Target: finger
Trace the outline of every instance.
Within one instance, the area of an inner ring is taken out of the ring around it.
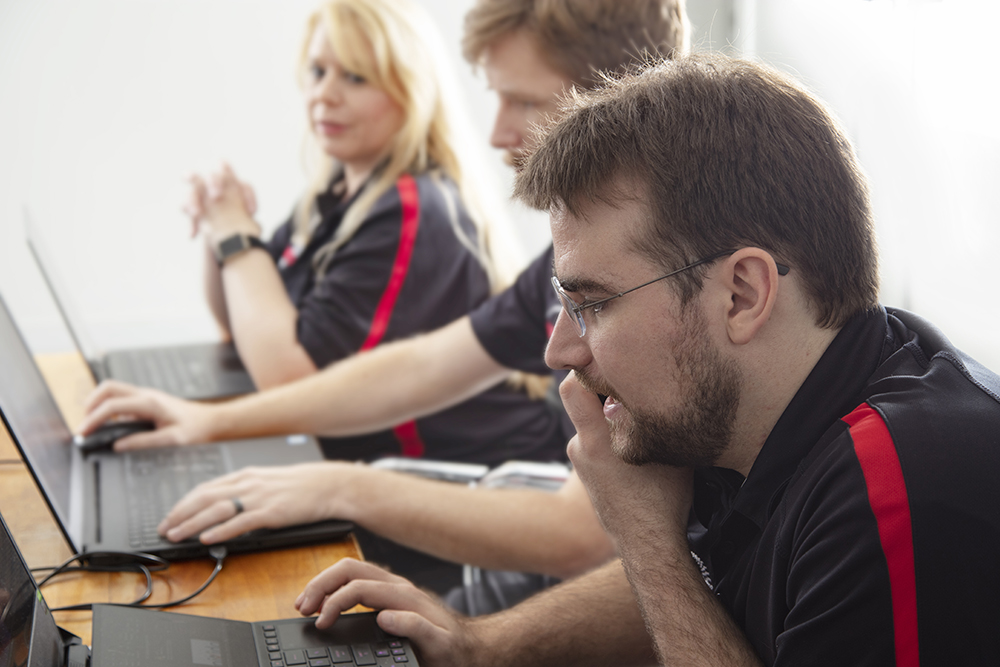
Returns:
[[[86,435],[105,422],[124,415],[128,415],[138,419],[151,420],[159,424],[163,416],[156,403],[146,395],[128,394],[120,397],[108,398],[94,408],[84,419],[79,428],[81,434]]]
[[[223,524],[236,523],[235,532],[232,526],[225,533],[232,536],[237,536],[251,529],[241,529],[240,526],[247,523],[243,519],[247,513],[238,514],[231,497],[217,499],[203,505],[201,509],[175,526],[163,532],[164,536],[171,541],[178,541],[198,534],[204,543],[212,543],[225,540],[229,538],[213,539],[203,532]]]
[[[95,406],[112,397],[131,395],[140,391],[137,387],[125,383],[112,380],[105,380],[98,385],[87,397],[84,401],[84,410],[88,413],[93,410]]]
[[[254,189],[248,184],[240,181],[240,185],[242,192],[244,204],[250,216],[254,216],[257,212],[258,204]]]
[[[354,579],[331,593],[327,597],[316,620],[316,628],[321,629],[329,628],[334,623],[341,613],[360,604],[371,608],[413,612],[425,616],[439,612],[439,605],[426,594],[404,579],[401,583],[370,579]]]
[[[167,427],[154,430],[132,434],[114,441],[113,450],[117,452],[121,452],[162,447],[185,445],[189,444],[180,435],[178,430],[174,427]]]
[[[359,561],[353,559],[345,558],[325,570],[311,580],[296,601],[296,608],[305,616],[318,610],[326,597],[331,593],[339,589],[351,581],[357,579],[367,579],[408,583],[405,579],[392,574],[370,563]]]
[[[560,386],[560,395],[567,414],[576,427],[578,432],[596,429],[607,431],[607,424],[604,414],[601,399],[594,393],[583,387],[575,372],[570,372]]]

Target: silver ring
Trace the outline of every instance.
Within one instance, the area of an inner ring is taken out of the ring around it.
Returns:
[[[237,515],[243,512],[245,508],[241,501],[237,497],[233,497],[229,499],[233,505],[235,510],[235,514]]]

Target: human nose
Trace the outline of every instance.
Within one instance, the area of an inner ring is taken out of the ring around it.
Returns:
[[[519,125],[513,111],[508,104],[501,102],[500,108],[498,109],[490,139],[491,146],[502,149],[513,150],[520,148],[522,141],[522,134],[519,129]]]
[[[322,102],[333,105],[342,102],[342,91],[336,77],[330,72],[325,72],[323,76],[314,82],[310,88],[310,100],[313,102]]]
[[[582,368],[588,365],[592,359],[586,337],[580,336],[578,327],[571,320],[564,307],[560,312],[548,342],[545,354],[545,362],[553,370]]]

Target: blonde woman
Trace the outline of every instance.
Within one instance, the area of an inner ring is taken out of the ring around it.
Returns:
[[[207,179],[193,177],[188,212],[208,243],[206,285],[210,305],[222,329],[231,337],[259,389],[302,378],[337,360],[387,341],[435,329],[461,316],[504,287],[518,267],[500,249],[507,247],[485,214],[464,151],[472,143],[464,138],[434,28],[422,10],[409,0],[329,0],[308,19],[299,74],[309,126],[307,141],[313,180],[290,218],[267,243],[259,240],[260,226],[253,220],[254,196],[227,165]],[[499,386],[452,409],[372,435],[324,441],[328,457],[370,459],[385,453],[496,463],[511,458],[551,459],[564,457],[556,418],[548,407],[507,386]]]

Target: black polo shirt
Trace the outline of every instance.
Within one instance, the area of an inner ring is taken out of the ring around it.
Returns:
[[[563,433],[566,443],[575,433],[575,428],[562,408],[558,393],[558,383],[567,376],[567,371],[554,371],[546,366],[544,359],[546,347],[562,307],[551,284],[553,257],[553,250],[551,245],[520,274],[514,285],[481,305],[470,314],[473,330],[484,349],[499,363],[509,368],[542,375],[552,375],[554,379],[553,389],[550,393],[550,401],[560,412]]]
[[[700,470],[696,477],[695,514],[708,531],[691,541],[693,550],[703,563],[709,582],[767,665],[941,665],[1000,664],[1000,433],[1000,378],[954,348],[941,333],[925,321],[905,311],[878,309],[854,318],[837,336],[774,427],[748,477],[722,469]]]

